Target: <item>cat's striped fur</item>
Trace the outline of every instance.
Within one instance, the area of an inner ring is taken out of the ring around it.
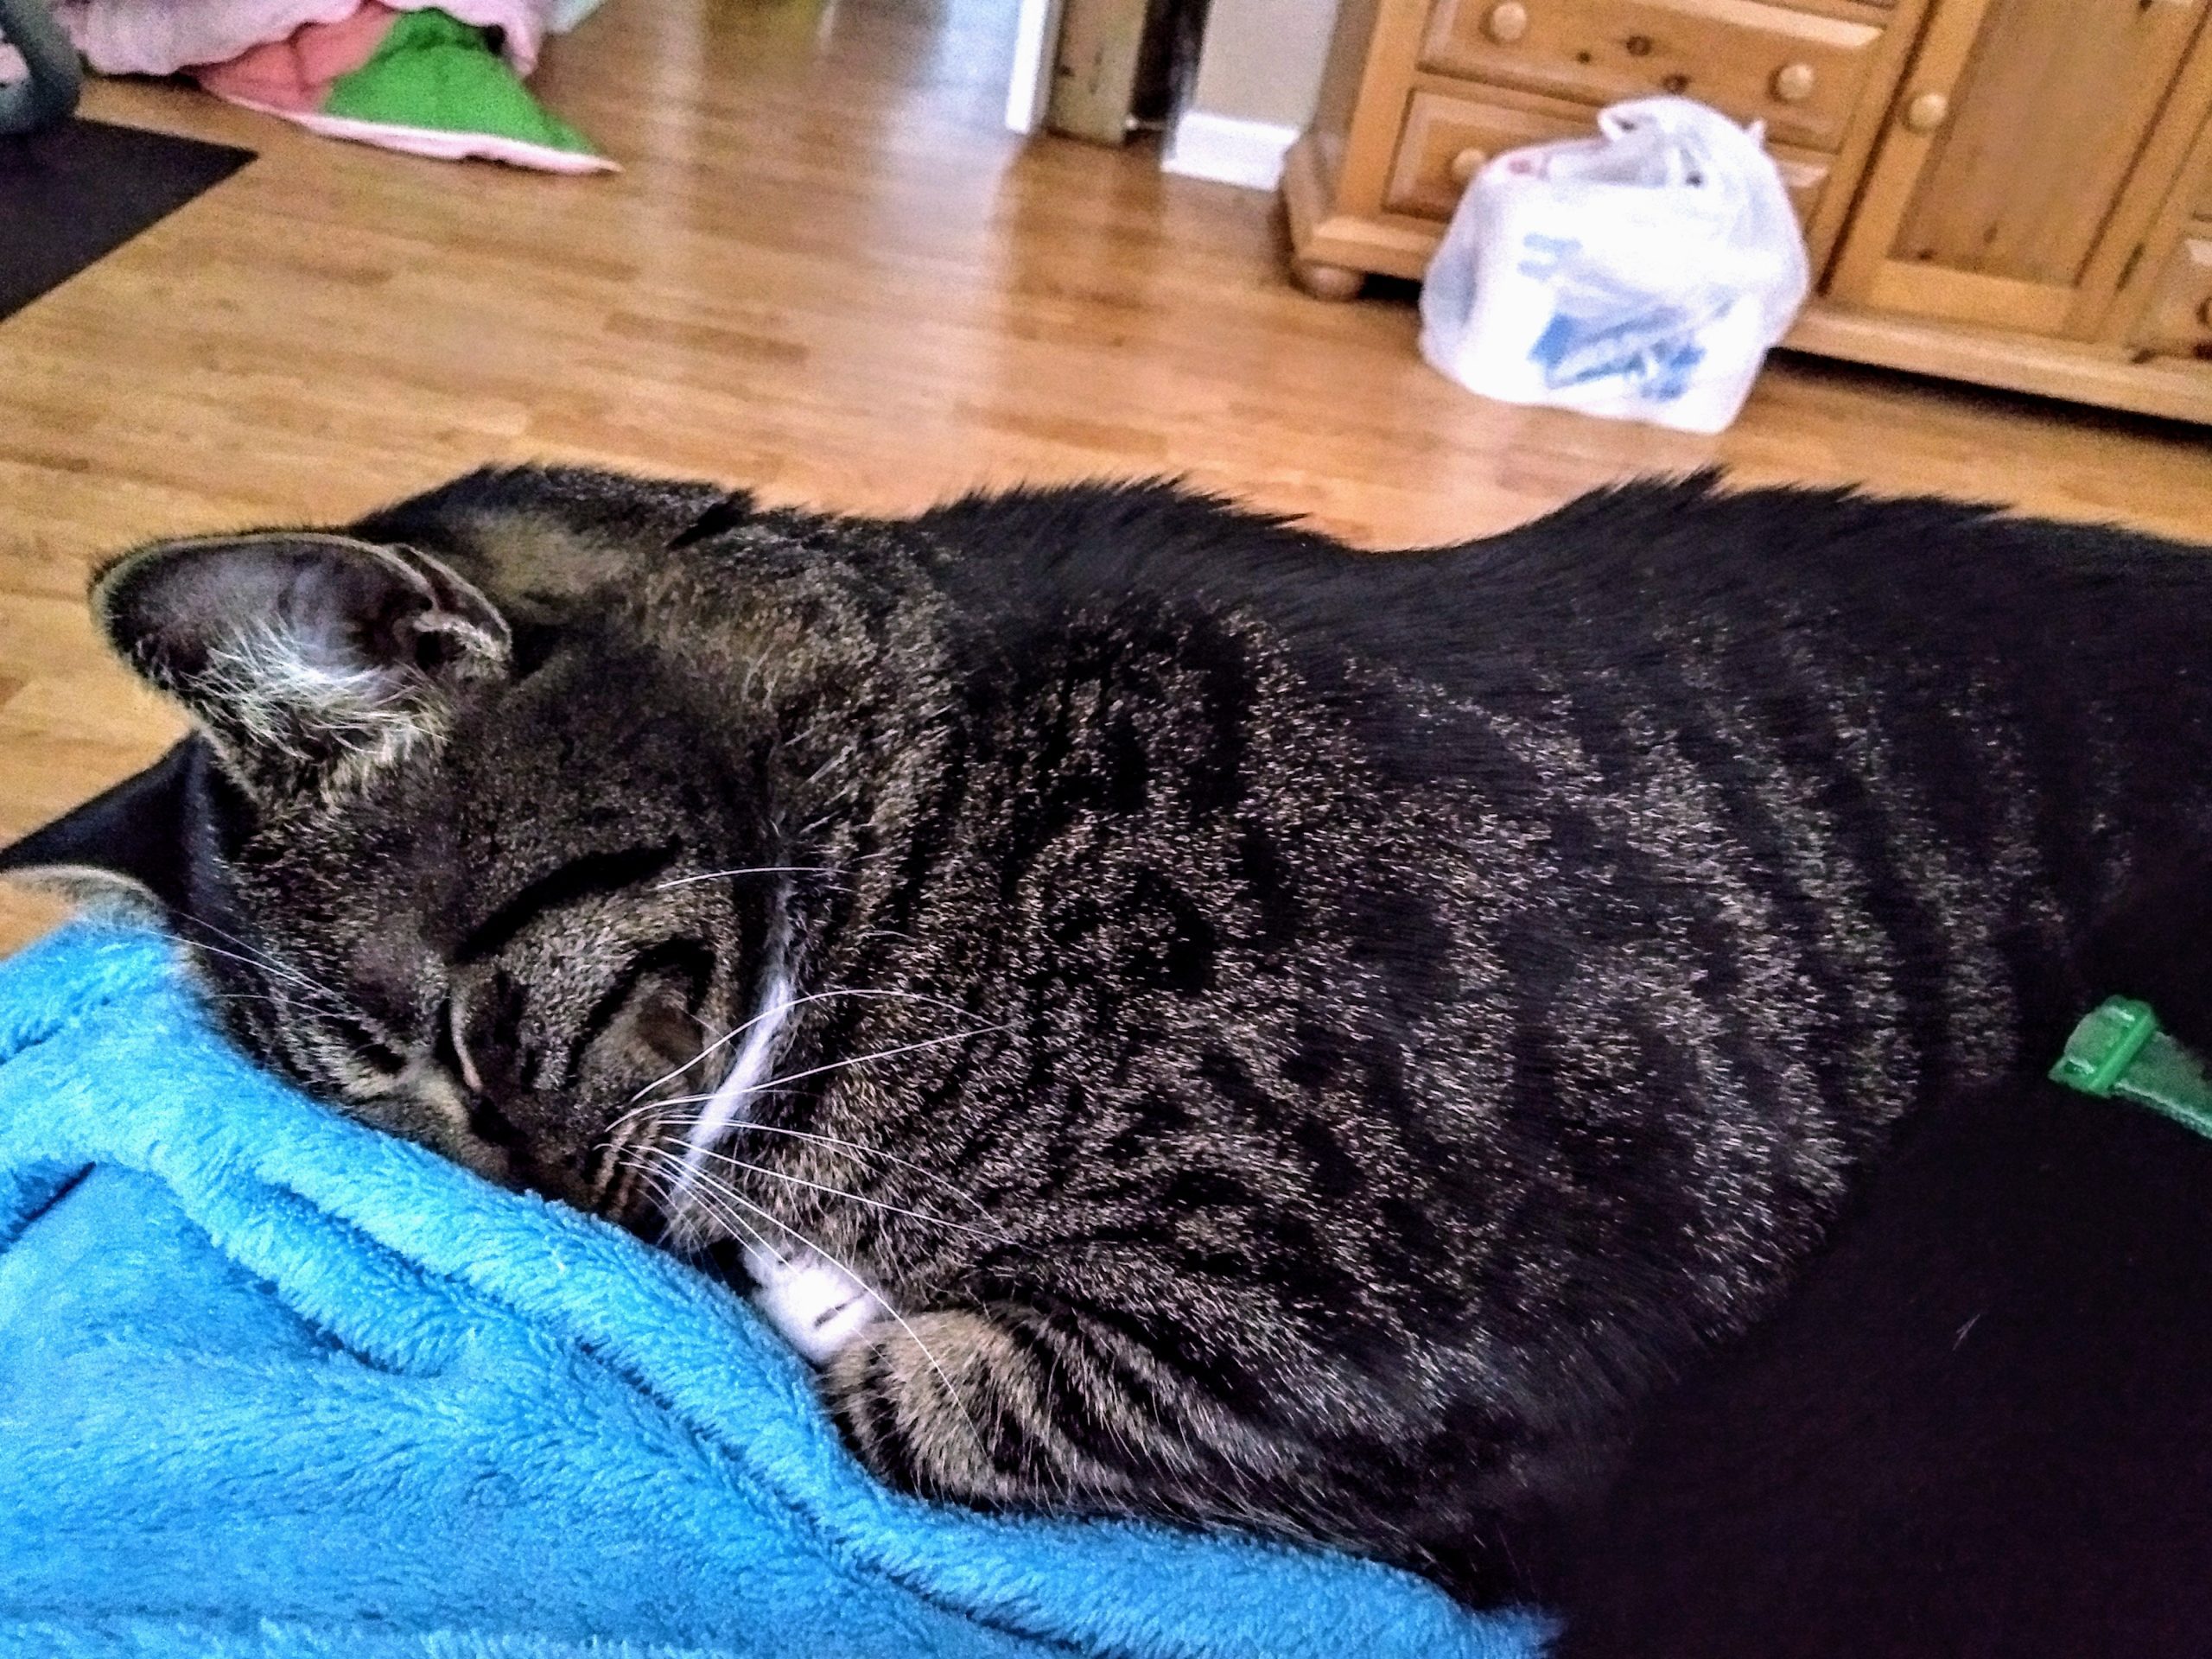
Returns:
[[[705,488],[528,469],[475,474],[337,533],[144,550],[105,575],[98,607],[124,658],[193,711],[206,735],[12,858],[87,866],[126,824],[138,852],[105,856],[169,906],[243,1042],[309,1088],[499,1175],[557,1192],[723,1265],[817,1250],[874,1289],[885,1311],[829,1363],[826,1396],[857,1453],[893,1483],[968,1502],[1235,1522],[1400,1560],[1476,1597],[1499,1592],[1602,1478],[1630,1404],[1694,1347],[1752,1319],[1786,1281],[1895,1119],[1943,1089],[2007,1068],[2076,1002],[2069,939],[2148,849],[2195,831],[2212,780],[2212,564],[2149,538],[1825,492],[1717,493],[1709,480],[1603,492],[1502,538],[1386,560],[1159,486],[981,497],[899,523],[772,512]],[[317,671],[374,681],[361,707],[275,711],[207,670],[247,618],[278,630]],[[722,1093],[728,1128],[685,1140],[753,1030],[772,1032],[758,1077]]]

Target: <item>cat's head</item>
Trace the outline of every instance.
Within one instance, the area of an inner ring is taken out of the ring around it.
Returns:
[[[0,855],[0,870],[45,873],[156,907],[197,957],[217,1007],[244,1046],[309,1091],[493,1176],[604,1209],[616,1190],[623,1116],[643,1093],[712,1087],[709,1039],[735,1024],[773,925],[761,884],[709,875],[770,859],[757,751],[702,739],[699,675],[671,663],[634,579],[631,556],[658,555],[720,492],[673,499],[640,486],[628,511],[575,508],[574,480],[540,474],[541,486],[422,504],[337,531],[282,531],[158,543],[123,556],[96,578],[92,603],[100,627],[127,665],[188,712],[195,731],[156,765]]]

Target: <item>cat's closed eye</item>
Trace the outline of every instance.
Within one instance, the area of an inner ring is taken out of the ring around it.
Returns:
[[[405,1071],[410,1063],[409,1057],[359,1019],[342,1013],[331,1013],[327,1017],[333,1031],[346,1046],[353,1053],[379,1075],[395,1078]]]

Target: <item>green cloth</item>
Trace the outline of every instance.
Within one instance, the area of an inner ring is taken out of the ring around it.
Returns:
[[[368,63],[336,80],[320,113],[369,123],[498,137],[522,143],[585,155],[599,153],[585,137],[540,105],[510,66],[487,43],[484,33],[436,9],[400,13]]]

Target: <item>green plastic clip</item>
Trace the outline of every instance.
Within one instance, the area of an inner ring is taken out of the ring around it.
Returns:
[[[2106,1001],[2078,1023],[2050,1075],[2053,1081],[2097,1097],[2120,1096],[2150,1107],[2197,1133],[2212,1139],[2212,1085],[2196,1056],[2161,1028],[2153,1009],[2139,1001],[2118,996]]]

